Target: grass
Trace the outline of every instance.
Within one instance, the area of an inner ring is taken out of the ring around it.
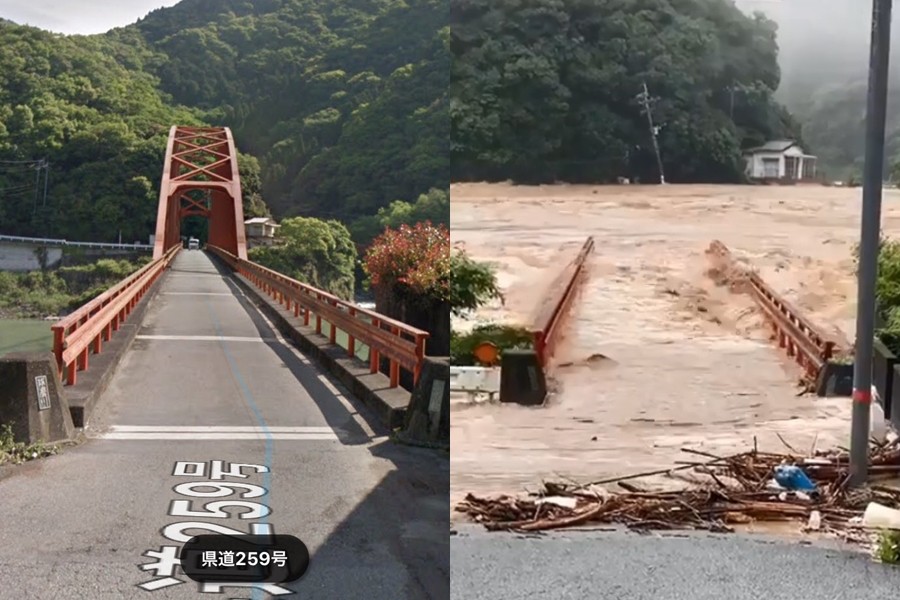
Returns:
[[[28,444],[21,442],[16,442],[13,434],[11,424],[0,425],[0,465],[7,463],[18,464],[59,453],[59,447],[54,445],[49,445],[39,442]]]
[[[874,554],[876,559],[885,564],[895,564],[900,563],[900,531],[894,530],[882,530],[879,534],[875,546],[875,550]]]
[[[0,271],[0,314],[17,318],[41,318],[48,315],[58,315],[78,307],[128,276],[146,263],[146,258],[133,262],[125,260],[101,259],[93,263],[85,265],[62,267],[53,271],[35,271],[20,273]]]

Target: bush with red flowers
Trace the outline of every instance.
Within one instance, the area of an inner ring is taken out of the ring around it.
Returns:
[[[382,293],[391,293],[431,302],[448,302],[450,297],[450,231],[445,225],[434,226],[429,220],[413,225],[402,225],[397,229],[387,229],[373,241],[364,257],[363,268],[374,287]]]

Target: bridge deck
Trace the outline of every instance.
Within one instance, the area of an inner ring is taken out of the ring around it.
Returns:
[[[293,534],[307,543],[312,559],[306,577],[283,588],[322,598],[448,598],[448,466],[429,453],[400,450],[376,434],[351,400],[299,352],[282,340],[228,276],[200,251],[181,252],[149,307],[141,328],[89,423],[88,442],[57,457],[29,464],[0,481],[4,512],[17,516],[0,524],[0,589],[17,590],[17,597],[80,598],[88,588],[92,598],[141,597],[145,592],[133,586],[157,580],[159,598],[197,598],[198,586],[176,570],[174,577],[188,583],[179,585],[138,566],[154,561],[141,555],[164,546],[180,547],[166,525],[194,521],[213,523],[249,534],[252,523],[270,523],[275,534]],[[210,461],[267,465],[272,472],[222,480],[264,486],[267,495],[239,500],[267,505],[273,512],[268,518],[243,520],[233,506],[224,517],[173,516],[173,500],[187,500],[192,511],[203,511],[205,502],[237,500],[237,495],[204,498],[183,496],[174,487],[181,483],[209,480]],[[172,475],[177,461],[207,463],[205,476]],[[252,592],[236,590],[227,597],[250,598]],[[189,535],[212,533],[191,528]]]
[[[279,339],[276,332],[243,294],[227,274],[223,274],[206,254],[198,251],[184,251],[176,260],[146,316],[130,351],[125,357],[107,392],[107,404],[112,410],[111,423],[134,426],[167,425],[254,426],[316,427],[343,437],[351,444],[365,441],[365,434],[350,412],[356,412],[345,399],[336,397],[335,388],[317,368]]]

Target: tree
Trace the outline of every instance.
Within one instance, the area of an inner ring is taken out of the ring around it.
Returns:
[[[476,262],[461,249],[456,249],[451,255],[450,297],[451,309],[454,316],[461,317],[495,299],[503,301],[504,297],[498,285],[493,268],[488,264]]]
[[[35,169],[0,169],[0,205],[4,233],[57,236],[70,239],[113,241],[120,228],[129,239],[146,239],[154,230],[157,191],[144,189],[144,181],[158,187],[168,131],[171,124],[231,126],[238,149],[247,217],[273,214],[351,220],[376,213],[395,199],[411,200],[433,188],[446,189],[449,179],[447,96],[449,54],[446,4],[436,0],[354,0],[326,3],[303,0],[197,0],[154,11],[136,24],[100,35],[67,37],[13,24],[0,26],[0,161],[49,161],[48,202],[35,182]]]
[[[748,17],[727,0],[551,0],[528,2],[517,0],[451,0],[451,28],[452,76],[450,101],[452,177],[457,180],[506,179],[530,183],[556,181],[613,181],[619,176],[655,181],[658,172],[644,105],[636,100],[644,85],[648,87],[667,180],[675,182],[720,182],[741,180],[741,150],[762,140],[785,136],[800,141],[800,128],[773,98],[780,79],[774,23],[760,16]]]
[[[467,314],[495,299],[505,300],[498,285],[493,267],[489,264],[478,262],[469,257],[463,249],[455,249],[451,256],[451,309],[454,316],[466,318]],[[532,347],[533,337],[530,330],[519,325],[489,323],[480,323],[464,334],[455,330],[451,331],[450,348],[451,364],[465,366],[476,365],[475,350],[480,344],[488,342],[497,347],[501,356],[504,350]]]
[[[375,288],[393,296],[416,299],[423,303],[442,303],[450,300],[450,232],[444,225],[436,226],[427,221],[411,226],[405,224],[396,229],[388,229],[376,239],[365,254],[363,268]]]
[[[366,216],[355,220],[349,227],[355,242],[363,249],[367,248],[375,238],[389,228],[395,229],[403,225],[412,225],[427,221],[437,225],[450,226],[449,195],[448,191],[437,189],[431,189],[428,193],[420,195],[414,204],[400,200],[396,200],[386,207],[380,208],[376,215]]]
[[[318,288],[325,290],[345,300],[352,300],[354,295],[354,267],[357,257],[356,250],[346,226],[335,220],[325,221],[313,218],[295,217],[283,221],[277,235],[279,244],[275,246],[253,248],[247,253],[250,259],[276,271]]]
[[[450,348],[450,230],[444,225],[435,225],[426,221],[411,226],[405,224],[396,229],[389,228],[376,238],[366,252],[362,267],[375,289],[376,307],[379,312],[430,333],[425,352],[433,356],[448,356]]]

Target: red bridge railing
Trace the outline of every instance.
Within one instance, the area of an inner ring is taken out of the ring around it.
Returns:
[[[170,248],[164,256],[146,265],[122,281],[90,301],[66,317],[51,326],[53,333],[53,351],[65,385],[76,385],[77,373],[88,368],[90,354],[100,354],[104,342],[108,342],[145,294],[174,258],[181,246]]]
[[[574,260],[570,262],[549,288],[549,294],[542,302],[535,316],[531,330],[534,348],[542,365],[547,366],[553,356],[556,345],[560,338],[564,322],[572,302],[585,275],[585,263],[594,246],[594,237],[589,237]]]
[[[414,382],[418,381],[424,361],[426,340],[430,337],[428,333],[370,310],[360,308],[356,305],[248,260],[242,259],[220,248],[207,245],[207,249],[226,263],[233,270],[242,275],[297,317],[302,316],[304,325],[309,326],[313,322],[316,334],[322,334],[324,321],[331,325],[328,336],[331,343],[337,344],[336,335],[338,328],[348,335],[347,353],[356,357],[357,341],[369,347],[370,373],[378,373],[381,357],[389,360],[390,387],[399,386],[399,373],[401,368],[413,374]]]
[[[815,383],[821,370],[828,361],[849,349],[847,342],[825,334],[809,320],[801,314],[800,310],[778,294],[755,271],[749,270],[747,274],[748,291],[762,311],[773,332],[773,338],[789,357],[794,359],[804,370],[805,378],[808,383]],[[721,242],[717,240],[711,243],[708,253],[731,261],[731,251]]]

